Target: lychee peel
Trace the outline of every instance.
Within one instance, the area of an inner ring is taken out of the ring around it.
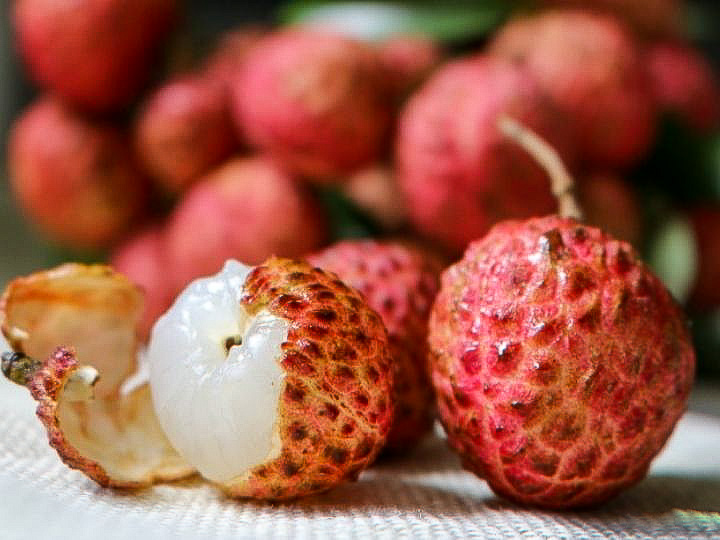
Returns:
[[[336,276],[301,262],[273,258],[252,269],[230,260],[219,275],[195,281],[155,326],[149,349],[153,393],[158,413],[170,436],[183,453],[194,454],[191,461],[230,496],[278,500],[289,499],[324,491],[343,481],[354,478],[371,463],[384,444],[393,418],[392,390],[393,378],[385,329],[379,316],[367,306],[360,293],[342,283]],[[223,306],[215,315],[231,323],[224,328],[203,306]],[[202,385],[215,387],[209,402],[204,402]],[[231,406],[248,399],[252,402],[248,412]],[[176,339],[189,341],[178,346],[187,352],[185,357],[178,356]],[[193,315],[211,319],[199,326]],[[221,350],[223,343],[230,343],[227,354]],[[238,335],[228,342],[225,334]],[[222,315],[227,308],[235,312]]]
[[[0,321],[2,332],[15,353],[3,359],[3,372],[14,381],[26,385],[37,402],[37,415],[47,430],[49,443],[68,466],[79,470],[102,486],[135,488],[185,477],[195,472],[173,449],[161,429],[154,414],[148,385],[141,385],[127,394],[121,390],[122,384],[135,369],[135,323],[141,308],[142,296],[130,282],[106,267],[66,264],[54,269],[15,279],[9,284],[0,300]],[[14,366],[26,368],[19,372]]]
[[[432,303],[439,287],[440,264],[420,251],[394,242],[381,242],[370,240],[345,240],[307,257],[312,264],[335,273],[347,284],[358,289],[365,297],[369,306],[379,313],[388,331],[390,353],[395,375],[395,420],[385,448],[398,453],[413,448],[430,429],[434,418],[434,401],[427,368],[427,322]]]
[[[549,508],[573,508],[599,504],[642,479],[686,407],[694,373],[695,357],[684,315],[658,279],[647,269],[631,246],[571,219],[554,216],[507,222],[495,226],[486,237],[470,245],[463,259],[446,271],[430,319],[429,344],[440,415],[451,445],[459,452],[466,467],[486,479],[495,492],[514,501]]]

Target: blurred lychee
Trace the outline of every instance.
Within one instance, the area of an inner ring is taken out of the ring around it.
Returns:
[[[240,71],[248,54],[251,50],[267,32],[260,26],[248,26],[227,31],[221,34],[215,46],[203,63],[202,72],[204,76],[218,81],[229,89]]]
[[[8,163],[11,186],[18,203],[28,218],[54,241],[76,249],[97,249],[107,247],[122,235],[144,208],[147,192],[146,181],[135,165],[125,137],[115,126],[94,122],[75,112],[55,98],[45,96],[24,112],[13,127],[8,147]]]
[[[389,83],[395,96],[399,100],[406,98],[408,94],[427,78],[431,72],[442,60],[443,52],[439,44],[430,38],[422,35],[405,34],[398,34],[390,37],[380,42],[377,46],[381,61],[389,78]]]
[[[399,229],[407,221],[407,210],[405,201],[394,174],[389,166],[378,164],[351,175],[342,187],[344,194],[354,203],[380,225],[384,229],[390,231]]]

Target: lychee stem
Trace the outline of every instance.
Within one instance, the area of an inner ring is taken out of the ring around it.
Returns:
[[[503,114],[498,120],[498,127],[501,132],[528,152],[546,171],[550,178],[552,192],[558,202],[558,214],[563,217],[567,217],[582,220],[583,214],[574,196],[574,181],[556,150],[537,134],[517,121]]]

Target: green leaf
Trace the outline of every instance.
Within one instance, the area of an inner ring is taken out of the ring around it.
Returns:
[[[325,209],[330,223],[331,239],[337,241],[346,238],[362,238],[375,236],[380,233],[379,227],[364,213],[348,199],[337,189],[329,187],[317,188],[317,197]]]

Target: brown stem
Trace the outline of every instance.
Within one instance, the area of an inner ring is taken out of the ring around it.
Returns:
[[[555,149],[534,132],[517,121],[503,114],[498,120],[498,127],[501,132],[524,149],[544,168],[550,178],[552,192],[558,202],[558,212],[560,216],[583,220],[583,214],[574,196],[574,181]]]

